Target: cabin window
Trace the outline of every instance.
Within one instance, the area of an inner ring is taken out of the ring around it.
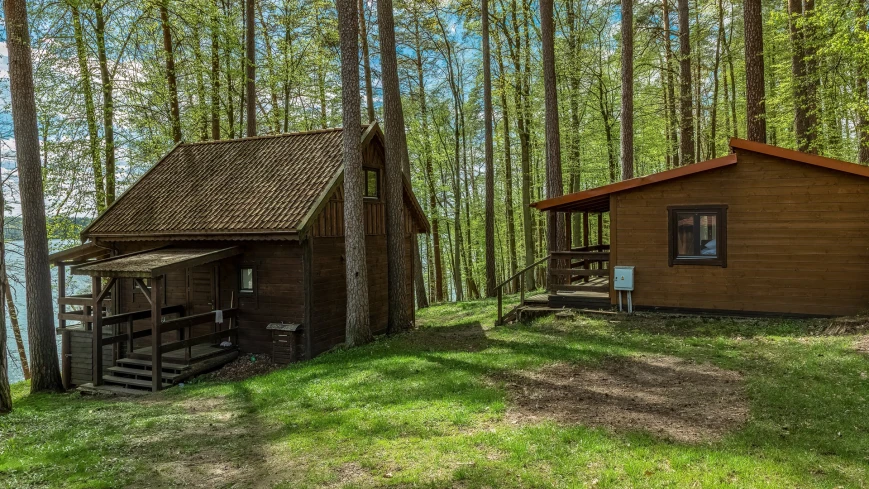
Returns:
[[[364,197],[367,198],[375,199],[379,198],[379,192],[380,188],[379,181],[379,173],[378,169],[364,168],[365,184],[365,188]]]
[[[251,267],[244,267],[240,269],[239,288],[240,293],[247,294],[254,294],[254,269]]]
[[[668,208],[669,214],[669,265],[702,265],[726,267],[726,214],[727,206],[721,205],[711,205],[707,206],[673,206]]]

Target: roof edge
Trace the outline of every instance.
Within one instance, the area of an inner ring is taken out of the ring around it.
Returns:
[[[529,205],[541,211],[549,210],[563,205],[570,204],[593,198],[624,191],[643,186],[666,181],[714,169],[736,164],[737,160],[736,154],[730,154],[723,157],[696,163],[640,177],[622,181],[558,197],[542,200]]]
[[[731,148],[740,149],[768,155],[829,169],[865,177],[869,177],[869,167],[856,164],[850,162],[802,152],[762,143],[736,138],[731,138],[729,144]]]

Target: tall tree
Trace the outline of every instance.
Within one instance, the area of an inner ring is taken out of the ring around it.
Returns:
[[[634,40],[633,35],[633,0],[621,0],[621,36],[622,40],[621,63],[621,124],[620,128],[621,144],[621,179],[625,180],[633,178],[634,174],[634,107],[633,80],[634,76],[633,61]]]
[[[513,163],[511,151],[511,147],[509,107],[507,95],[508,89],[508,79],[502,53],[499,31],[497,29],[493,30],[496,47],[495,51],[499,70],[499,83],[500,101],[502,109],[504,164],[504,181],[507,242],[507,249],[509,264],[509,275],[515,274],[517,267],[517,261],[513,190]],[[518,291],[519,281],[518,276],[513,284],[513,292]]]
[[[210,36],[211,34],[211,62],[210,79],[211,99],[210,103],[211,117],[211,138],[218,141],[221,137],[220,132],[220,65],[219,48],[220,44],[219,37],[219,25],[218,20],[219,10],[215,7],[211,17]]]
[[[858,160],[860,164],[869,165],[869,81],[869,61],[863,56],[861,64],[858,68],[857,87],[858,101],[862,106],[858,116]],[[863,0],[863,8],[858,8],[857,19],[858,26],[857,31],[862,34],[864,46],[869,40],[869,0]]]
[[[789,28],[792,52],[791,61],[793,81],[794,117],[794,129],[797,142],[797,146],[800,151],[808,151],[812,146],[811,129],[809,123],[809,109],[806,91],[806,80],[805,39],[803,33],[803,10],[802,0],[788,0]]]
[[[563,192],[561,162],[560,134],[558,110],[555,61],[553,0],[540,0],[540,15],[544,86],[546,161],[546,197],[551,198],[561,196]],[[564,249],[565,233],[563,217],[555,212],[549,212],[548,238],[550,251]]]
[[[411,327],[409,312],[409,295],[405,281],[406,274],[405,261],[396,257],[406,257],[403,191],[402,159],[405,155],[404,121],[397,65],[397,59],[392,0],[379,0],[377,4],[378,22],[381,47],[381,73],[383,89],[383,110],[386,129],[385,136],[385,155],[387,226],[387,243],[388,255],[395,258],[388,261],[388,285],[389,309],[388,332],[398,332]]]
[[[694,131],[694,124],[692,111],[693,107],[691,63],[689,0],[678,0],[679,41],[680,49],[680,146],[681,149],[680,164],[687,165],[695,162]]]
[[[246,117],[246,136],[251,137],[257,135],[256,107],[256,62],[255,9],[254,0],[245,0],[245,7],[246,33],[245,35],[246,45],[245,49],[246,55],[246,103],[247,112]]]
[[[7,339],[5,310],[2,305],[2,301],[0,301],[0,414],[5,414],[11,412],[13,408],[9,380],[9,374],[7,350]],[[5,212],[5,202],[2,184],[0,184],[0,218],[0,284],[4,284],[6,280],[5,251],[5,228],[4,224]]]
[[[62,391],[62,387],[55,336],[47,237],[44,198],[34,91],[30,38],[25,0],[5,0],[4,5],[7,40],[10,91],[21,204],[23,234],[28,328],[32,374],[31,392]]]
[[[362,54],[365,82],[366,104],[368,119],[369,122],[374,122],[376,118],[374,105],[372,79],[371,72],[369,48],[368,40],[367,23],[365,13],[365,0],[358,0],[359,19]]]
[[[105,183],[103,173],[102,163],[99,152],[99,140],[96,122],[96,113],[91,82],[91,75],[88,63],[89,59],[86,46],[86,41],[81,20],[81,15],[79,7],[79,0],[69,0],[68,3],[72,17],[75,42],[81,82],[81,94],[84,98],[86,120],[91,163],[94,179],[95,192],[94,196],[95,204],[98,213],[102,212],[106,206]]]
[[[486,284],[486,297],[493,297],[496,292],[495,248],[494,209],[494,166],[493,119],[491,73],[491,61],[489,31],[489,11],[488,0],[482,0],[482,7],[481,11],[483,52],[484,98],[485,178],[485,262]]]
[[[763,22],[761,0],[745,0],[744,6],[745,38],[745,92],[746,118],[748,125],[748,140],[766,143],[766,85],[764,80],[763,41]]]
[[[365,185],[362,164],[360,131],[356,128],[361,128],[358,58],[358,16],[355,0],[336,0],[337,7],[341,60],[342,88],[342,144],[345,173],[344,181],[345,193],[344,207],[345,223],[345,240],[347,303],[346,343],[351,347],[372,341],[369,317],[368,284],[366,258],[363,198]]]
[[[675,83],[673,74],[672,53],[672,33],[670,23],[670,13],[668,0],[662,0],[662,11],[666,77],[666,106],[668,123],[670,147],[668,149],[668,157],[678,161],[679,146],[678,145],[678,120],[676,115],[675,102]]]
[[[173,139],[176,144],[182,141],[181,123],[181,119],[178,96],[177,83],[172,36],[168,13],[168,0],[161,0],[159,5],[166,69],[166,77],[169,96],[171,127]]]
[[[114,79],[109,69],[105,37],[106,25],[103,12],[104,2],[97,0],[94,6],[96,20],[95,35],[103,97],[103,129],[105,160],[105,192],[106,206],[111,205],[115,199],[115,148],[114,125]]]

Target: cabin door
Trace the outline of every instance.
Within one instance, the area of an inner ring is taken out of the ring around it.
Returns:
[[[208,264],[188,269],[188,296],[187,315],[193,315],[211,312],[216,308],[217,300],[216,289],[218,278],[218,268],[213,264]],[[192,327],[191,337],[195,337],[213,332],[213,325],[206,323]]]

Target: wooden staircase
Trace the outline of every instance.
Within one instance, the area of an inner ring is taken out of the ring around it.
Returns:
[[[103,385],[95,386],[89,383],[78,387],[82,392],[127,395],[146,394],[152,392],[154,372],[151,360],[133,357],[117,359],[116,365],[106,368],[107,374],[103,375]],[[182,382],[187,379],[217,368],[237,358],[240,353],[236,350],[225,350],[218,355],[211,355],[204,359],[187,364],[162,361],[160,375],[163,389],[169,388]]]

